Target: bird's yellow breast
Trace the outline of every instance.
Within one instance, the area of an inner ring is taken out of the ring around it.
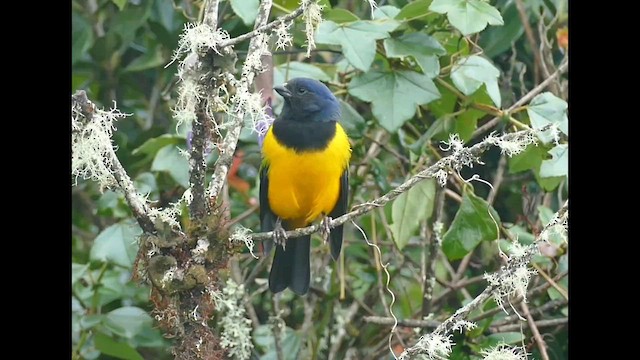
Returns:
[[[305,226],[315,220],[322,214],[329,214],[335,206],[340,192],[340,179],[342,174],[348,166],[351,150],[348,138],[342,127],[337,122],[335,135],[324,149],[297,151],[282,144],[273,133],[273,126],[269,129],[265,137],[262,150],[263,158],[268,166],[267,176],[269,180],[268,195],[269,204],[273,213],[287,222],[291,228]]]

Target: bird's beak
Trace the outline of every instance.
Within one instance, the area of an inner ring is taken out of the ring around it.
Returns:
[[[288,89],[283,86],[278,86],[274,87],[274,90],[284,98],[286,99],[291,97],[292,95],[292,94]]]

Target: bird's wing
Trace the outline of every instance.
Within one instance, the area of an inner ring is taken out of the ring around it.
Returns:
[[[259,198],[260,206],[260,214],[261,232],[273,231],[277,217],[273,212],[270,207],[268,199],[268,192],[269,180],[267,175],[268,173],[268,165],[263,164],[260,169],[259,177],[260,179]],[[269,254],[273,245],[273,239],[267,239],[262,242],[262,249],[265,256]]]
[[[329,216],[333,219],[345,214],[347,212],[349,187],[348,173],[348,169],[345,169],[340,179],[340,190],[338,199],[336,204]],[[343,225],[340,225],[331,230],[330,235],[330,246],[331,254],[334,260],[337,260],[341,250],[343,238]]]

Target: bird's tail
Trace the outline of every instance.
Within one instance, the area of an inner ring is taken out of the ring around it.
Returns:
[[[286,250],[283,250],[282,246],[277,245],[269,278],[269,288],[274,294],[282,291],[288,287],[295,293],[302,296],[308,292],[310,281],[310,235],[294,238],[290,238],[286,240]]]

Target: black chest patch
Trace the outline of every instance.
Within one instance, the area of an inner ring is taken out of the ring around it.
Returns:
[[[318,150],[326,148],[335,135],[336,129],[336,121],[318,122],[304,122],[281,120],[276,120],[273,124],[273,133],[279,142],[287,147],[291,148],[298,152]]]

